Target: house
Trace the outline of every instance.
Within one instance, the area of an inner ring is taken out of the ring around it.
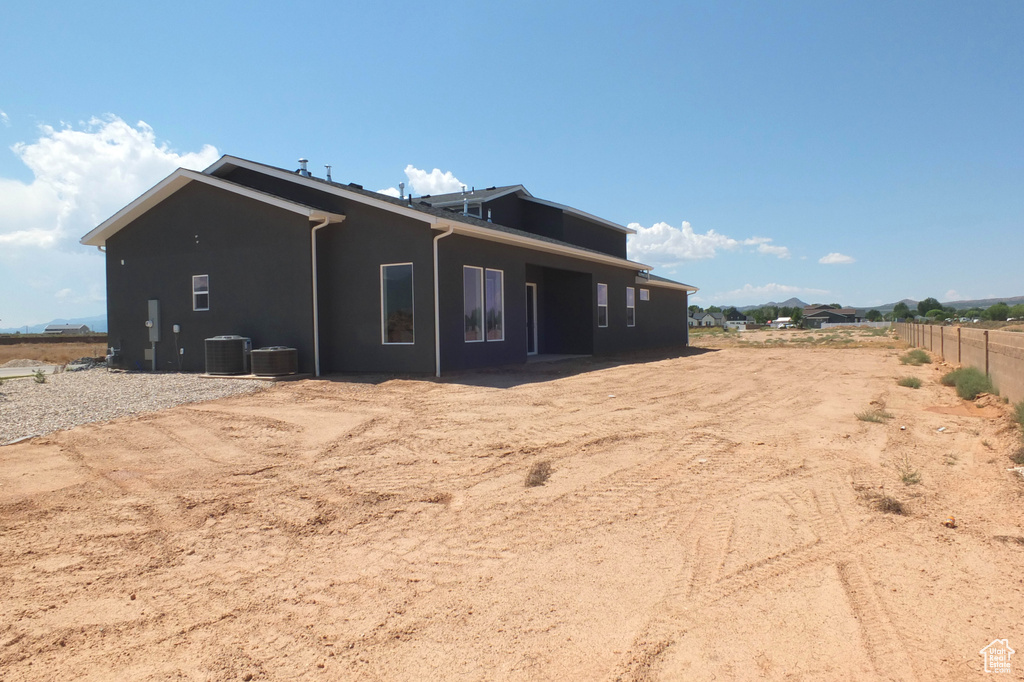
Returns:
[[[313,176],[304,165],[292,171],[226,155],[202,172],[178,169],[80,240],[106,252],[109,345],[119,349],[122,365],[133,368],[204,370],[204,339],[233,333],[251,339],[253,347],[287,346],[298,350],[300,373],[371,372],[434,373],[524,362],[535,354],[603,354],[687,344],[687,296],[697,288],[651,274],[651,266],[626,259],[626,238],[633,230],[574,208],[534,197],[521,184],[431,197],[391,196]]]
[[[716,322],[715,314],[708,312],[701,312],[694,314],[691,319],[695,322],[690,326],[703,327],[711,327],[715,326]]]
[[[45,327],[43,333],[50,335],[64,335],[85,334],[89,334],[91,329],[86,325],[62,324],[50,324]]]
[[[805,306],[803,315],[805,326],[809,328],[821,328],[823,323],[853,323],[862,322],[864,318],[858,317],[856,309],[852,308],[833,308],[828,305],[817,305]]]
[[[719,312],[711,312],[709,314],[713,321],[711,326],[724,327],[725,317],[723,313]]]

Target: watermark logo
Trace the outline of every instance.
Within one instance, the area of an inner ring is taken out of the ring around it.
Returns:
[[[979,652],[984,656],[985,665],[984,669],[986,673],[1011,673],[1011,663],[1010,658],[1015,652],[1009,646],[1007,639],[996,639]]]

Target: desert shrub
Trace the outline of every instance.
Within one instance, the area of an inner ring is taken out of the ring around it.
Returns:
[[[897,382],[899,386],[906,387],[914,389],[919,389],[922,384],[921,380],[916,377],[908,376],[900,378]]]
[[[1014,462],[1013,463],[1019,466],[1024,466],[1024,447],[1019,447],[1015,452],[1010,455],[1010,459]]]
[[[33,376],[35,382],[40,384],[45,383],[47,379],[45,373],[42,369],[34,371]]]
[[[931,361],[930,357],[927,352],[921,349],[914,349],[909,351],[899,358],[902,364],[907,364],[917,366],[930,363]]]
[[[940,381],[943,385],[956,387],[958,396],[967,400],[974,400],[980,393],[994,393],[994,389],[989,378],[975,367],[964,367],[952,371],[943,376]]]
[[[550,462],[545,460],[535,463],[531,468],[526,478],[525,487],[534,487],[544,485],[550,476],[553,470]]]

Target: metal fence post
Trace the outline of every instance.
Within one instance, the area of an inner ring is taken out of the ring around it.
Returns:
[[[984,339],[985,361],[985,372],[986,376],[989,376],[990,369],[989,360],[989,330],[984,330]]]
[[[962,362],[961,359],[961,327],[957,326],[957,365],[960,366]]]

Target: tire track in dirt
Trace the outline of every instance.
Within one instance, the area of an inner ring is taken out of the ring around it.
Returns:
[[[752,589],[762,589],[773,582],[795,573],[832,562],[837,552],[847,557],[846,565],[855,565],[852,557],[855,551],[882,544],[896,531],[892,527],[872,535],[862,532],[851,532],[847,514],[838,500],[842,496],[855,505],[852,494],[844,494],[843,486],[832,474],[816,475],[808,473],[794,479],[787,477],[751,485],[729,497],[705,501],[696,511],[687,529],[693,531],[688,543],[687,555],[673,584],[656,607],[655,614],[635,638],[612,677],[617,680],[638,680],[655,679],[658,662],[677,640],[699,622],[701,612],[708,607]],[[721,570],[736,519],[737,504],[740,500],[765,494],[775,494],[793,509],[802,523],[812,530],[816,540],[747,563],[727,574]],[[863,568],[849,568],[852,613],[860,623],[866,623],[865,649],[877,667],[903,656],[899,640],[876,603],[864,597]],[[880,674],[886,669],[878,667]]]

